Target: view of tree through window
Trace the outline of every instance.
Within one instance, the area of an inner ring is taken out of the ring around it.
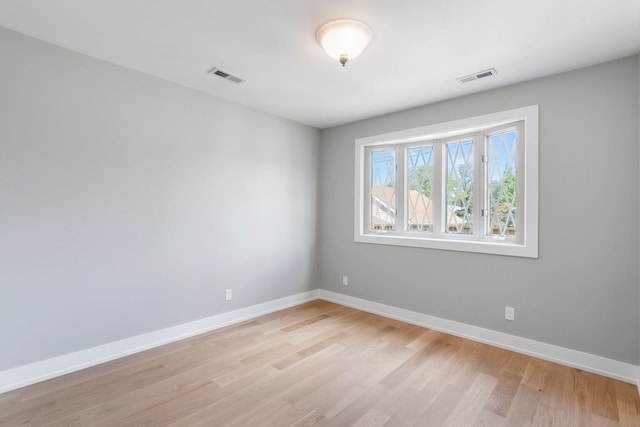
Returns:
[[[515,237],[517,230],[517,199],[516,194],[517,170],[517,132],[515,128],[508,128],[489,134],[485,134],[485,144],[474,136],[442,143],[442,155],[446,160],[444,164],[443,189],[444,232],[451,234],[474,234],[474,191],[485,191],[485,209],[481,209],[485,217],[484,236],[499,238]],[[411,146],[399,151],[393,147],[381,148],[371,151],[371,196],[370,223],[372,231],[390,231],[395,229],[398,212],[397,208],[396,179],[398,155],[406,171],[404,203],[404,230],[412,232],[430,233],[434,231],[434,208],[439,205],[434,200],[434,148],[438,141],[418,146]],[[474,184],[474,149],[485,153],[481,157],[486,166],[484,176],[487,190],[482,190],[482,184]]]
[[[447,208],[453,215],[447,214],[447,232],[462,234],[473,234],[473,163],[473,140],[464,140],[446,144],[447,156]]]
[[[471,137],[442,143],[445,164],[443,188],[444,233],[453,234],[474,234],[474,187],[479,186],[475,191],[482,191],[482,184],[474,184],[474,150],[483,150],[487,153],[481,156],[487,168],[484,174],[487,185],[485,196],[487,205],[483,211],[485,218],[484,235],[496,238],[515,237],[517,229],[517,199],[516,195],[517,165],[517,131],[512,128],[486,135],[484,149],[481,140]],[[396,191],[397,155],[406,170],[404,205],[405,231],[433,233],[434,227],[434,182],[434,143],[417,146],[408,146],[404,151],[391,147],[371,151],[371,231],[390,231],[395,229],[398,212],[396,204],[398,197]]]
[[[538,106],[530,106],[517,109],[395,132],[356,139],[356,174],[355,241],[360,242],[530,257],[538,257]]]
[[[407,201],[407,229],[413,231],[433,231],[433,209],[432,196],[433,174],[433,146],[429,145],[427,146],[415,147],[409,148],[407,154],[408,158],[407,175],[408,194]]]
[[[489,207],[489,222],[490,226],[488,231],[490,235],[503,237],[516,235],[517,226],[516,207],[517,148],[516,139],[518,133],[514,130],[493,135],[488,138],[488,147]]]

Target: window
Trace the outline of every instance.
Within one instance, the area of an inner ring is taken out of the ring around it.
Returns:
[[[356,140],[356,186],[355,241],[360,242],[431,248],[538,258],[538,106],[523,108]]]

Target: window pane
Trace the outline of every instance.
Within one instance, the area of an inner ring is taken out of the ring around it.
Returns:
[[[473,140],[465,140],[446,144],[447,162],[447,170],[446,174],[447,186],[446,229],[447,233],[466,234],[473,234],[472,219],[473,159]]]
[[[372,230],[393,230],[395,222],[396,214],[395,204],[396,200],[395,193],[395,150],[388,150],[372,151],[371,156],[371,226]]]
[[[488,166],[489,192],[489,227],[488,234],[492,236],[507,237],[516,235],[516,184],[517,146],[516,142],[517,131],[511,131],[491,136],[488,141],[488,153],[489,157]]]
[[[407,230],[412,231],[433,232],[433,213],[432,194],[433,172],[433,146],[426,146],[409,148],[407,151],[407,211]]]

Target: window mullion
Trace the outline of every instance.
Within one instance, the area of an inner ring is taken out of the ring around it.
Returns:
[[[433,232],[435,237],[439,237],[443,234],[444,226],[444,208],[446,205],[446,200],[444,200],[446,193],[443,187],[445,181],[443,175],[445,170],[444,165],[445,159],[442,141],[437,141],[433,147],[433,173],[432,196]]]
[[[395,232],[398,234],[405,234],[407,220],[406,219],[406,188],[405,183],[407,178],[406,173],[406,148],[399,146],[395,148],[396,166],[395,193],[396,220],[395,218]]]
[[[484,198],[483,173],[484,167],[483,156],[484,152],[482,142],[482,133],[479,133],[473,136],[473,171],[472,196],[473,210],[472,214],[473,222],[473,235],[476,240],[482,238],[483,224],[482,210],[484,209]]]
[[[491,188],[490,184],[489,167],[490,156],[491,156],[488,136],[484,132],[481,136],[483,156],[482,173],[482,184],[483,190],[482,205],[483,213],[481,234],[480,238],[486,238],[491,235],[491,229],[490,194]]]

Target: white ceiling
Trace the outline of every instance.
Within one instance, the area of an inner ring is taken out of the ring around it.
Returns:
[[[560,72],[635,54],[640,51],[640,0],[197,0],[0,0],[0,25],[52,43],[319,128],[323,128]],[[361,56],[349,62],[345,68],[327,56],[315,40],[315,31],[322,23],[337,18],[354,18],[366,22],[374,32],[373,41]],[[493,67],[498,70],[497,76],[461,85],[455,78]],[[214,65],[245,79],[245,83],[237,85],[207,74]]]

